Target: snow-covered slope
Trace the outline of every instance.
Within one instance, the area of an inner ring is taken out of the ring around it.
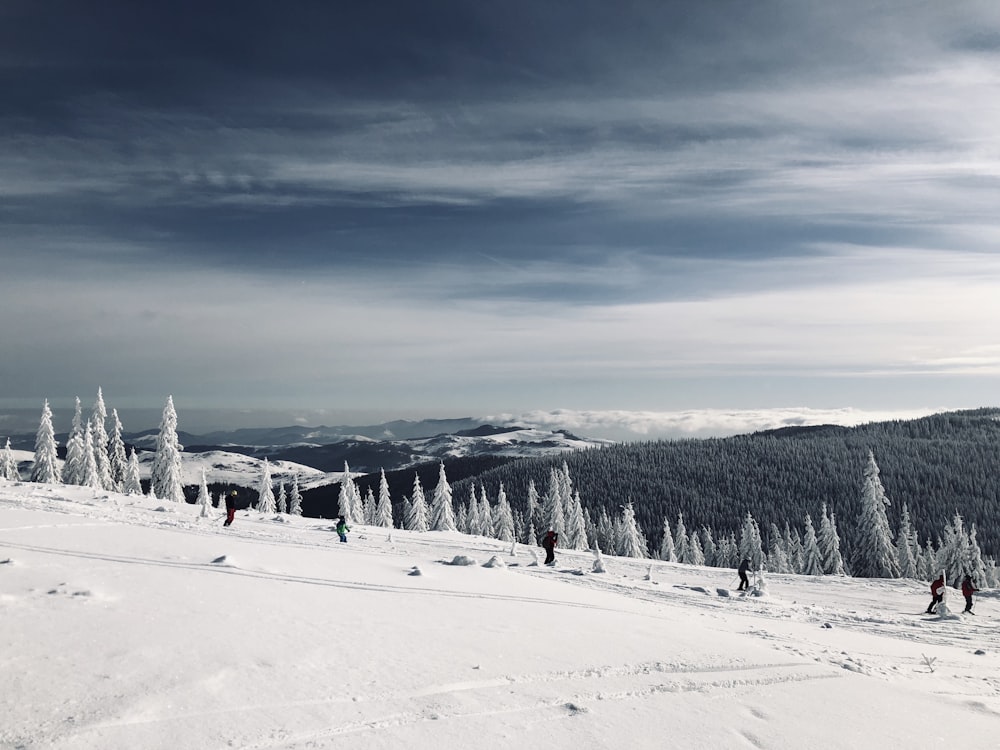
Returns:
[[[156,503],[73,487],[0,482],[0,717],[0,747],[87,750],[206,748],[403,748],[410,750],[489,748],[770,748],[994,748],[1000,722],[1000,603],[992,592],[981,595],[976,616],[925,617],[925,586],[913,582],[772,576],[765,597],[738,597],[733,572],[605,557],[606,573],[593,573],[590,554],[561,552],[555,569],[538,567],[532,550],[464,535],[355,528],[341,545],[325,521],[241,513],[228,530],[193,506]],[[452,565],[458,555],[477,564]]]

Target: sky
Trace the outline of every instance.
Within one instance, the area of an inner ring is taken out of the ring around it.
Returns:
[[[926,582],[766,574],[746,596],[736,590],[736,571],[602,555],[604,572],[596,572],[592,553],[557,549],[555,567],[538,566],[541,549],[449,532],[411,532],[354,525],[341,545],[327,520],[238,511],[233,526],[221,528],[221,512],[190,505],[61,485],[0,481],[0,610],[3,616],[0,746],[63,750],[211,748],[490,750],[530,747],[570,750],[601,748],[728,750],[994,748],[1000,701],[1000,599],[996,590],[977,593],[973,615],[959,614],[964,603],[958,591],[947,589],[948,614],[922,615],[930,599]]]
[[[1000,220],[1000,5],[985,2],[603,2],[159,3],[10,1],[0,6],[0,412],[90,401],[98,386],[120,407],[158,411],[169,393],[184,410],[324,414],[326,424],[368,423],[384,419],[567,410],[608,413],[783,409],[925,410],[996,405],[1000,384]]]

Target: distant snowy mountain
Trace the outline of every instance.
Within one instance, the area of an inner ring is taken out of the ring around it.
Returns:
[[[479,424],[452,432],[440,431],[426,435],[427,430],[433,427],[465,425],[475,420],[437,420],[418,423],[396,422],[369,428],[345,427],[343,433],[327,428],[312,428],[310,432],[292,428],[273,430],[244,430],[200,436],[180,435],[186,454],[223,451],[255,458],[296,463],[323,472],[341,472],[346,461],[352,470],[363,473],[401,469],[424,463],[469,456],[494,455],[517,457],[536,457],[600,446],[612,442],[581,438],[563,430],[549,430],[519,427],[501,427]],[[155,433],[141,436],[128,436],[131,443],[151,451],[155,444]],[[371,435],[393,432],[422,432],[426,434],[404,439],[374,439]],[[311,441],[322,438],[333,442],[319,444]],[[284,442],[268,442],[279,437]],[[263,442],[238,442],[258,439]],[[225,438],[217,442],[209,438]]]

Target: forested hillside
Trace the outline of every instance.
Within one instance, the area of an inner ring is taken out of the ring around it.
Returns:
[[[636,517],[653,550],[659,546],[664,517],[674,521],[681,512],[689,529],[709,526],[717,536],[738,533],[746,512],[752,513],[766,537],[770,524],[801,526],[806,513],[817,519],[824,501],[837,518],[845,553],[849,556],[860,507],[863,471],[869,450],[874,453],[891,507],[887,508],[891,527],[896,530],[903,503],[907,504],[921,541],[936,540],[957,511],[968,527],[975,523],[983,552],[996,557],[1000,549],[1000,409],[981,409],[937,415],[916,420],[878,423],[849,428],[830,426],[785,429],[728,438],[630,443],[566,454],[559,458],[518,460],[453,483],[456,499],[467,498],[469,482],[485,486],[490,498],[495,498],[501,481],[515,511],[524,511],[529,481],[534,481],[540,493],[545,493],[552,467],[567,464],[574,486],[592,517],[605,508],[613,517],[625,503],[633,503]]]

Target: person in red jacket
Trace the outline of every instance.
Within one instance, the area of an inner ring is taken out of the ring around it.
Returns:
[[[223,525],[225,526],[229,526],[233,523],[236,506],[237,491],[234,489],[226,495],[225,503],[227,514],[226,520]]]
[[[555,565],[554,550],[558,540],[558,534],[550,527],[542,539],[542,545],[546,552],[546,556],[544,564],[549,565]]]
[[[974,583],[969,574],[966,574],[962,583],[961,589],[966,601],[965,613],[972,613],[973,601],[973,593],[979,590],[974,585]]]
[[[928,606],[926,613],[929,614],[934,614],[937,605],[943,601],[943,597],[942,590],[944,586],[944,577],[942,573],[938,578],[934,580],[931,586],[932,601]]]

